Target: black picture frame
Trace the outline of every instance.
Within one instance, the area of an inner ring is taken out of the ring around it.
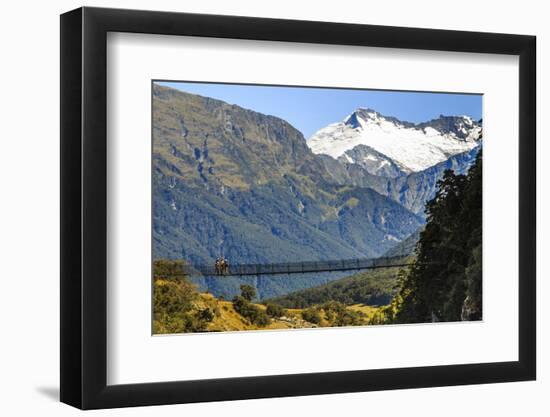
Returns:
[[[82,409],[89,409],[321,394],[533,380],[536,376],[536,147],[535,143],[536,105],[536,38],[532,36],[287,20],[84,7],[61,15],[61,373],[61,401]],[[107,180],[106,41],[108,32],[120,32],[328,44],[517,55],[519,59],[519,307],[519,361],[507,362],[265,376],[107,386],[107,274],[106,270],[107,218]]]

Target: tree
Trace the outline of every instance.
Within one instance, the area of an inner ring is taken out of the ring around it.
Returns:
[[[434,198],[426,206],[427,221],[425,229],[421,234],[416,250],[416,259],[409,271],[400,279],[401,285],[399,292],[392,302],[393,308],[386,310],[392,315],[391,320],[395,322],[418,322],[472,320],[481,319],[481,273],[482,191],[482,155],[480,150],[475,162],[466,175],[457,175],[451,170],[446,170],[438,185],[438,189]]]
[[[249,301],[252,301],[256,296],[256,290],[253,286],[246,284],[242,284],[241,286],[240,284],[241,296],[244,298]]]
[[[473,250],[473,258],[466,270],[466,297],[463,304],[461,315],[461,320],[481,320],[482,304],[482,271],[481,244]]]

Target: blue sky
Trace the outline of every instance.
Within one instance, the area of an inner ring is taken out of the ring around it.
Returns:
[[[340,121],[359,107],[371,108],[385,115],[396,117],[401,120],[417,123],[430,120],[441,115],[467,115],[475,119],[482,118],[482,95],[385,91],[383,90],[361,90],[268,86],[177,82],[158,82],[160,84],[188,92],[222,100],[226,102],[259,112],[279,117],[289,122],[307,138],[320,129],[331,123]]]

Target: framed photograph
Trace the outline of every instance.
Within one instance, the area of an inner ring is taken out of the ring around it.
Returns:
[[[240,17],[93,8],[81,8],[61,15],[61,401],[83,409],[150,405],[533,380],[536,374],[535,37],[530,36]]]

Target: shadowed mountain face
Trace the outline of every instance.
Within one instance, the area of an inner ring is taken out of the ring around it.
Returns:
[[[312,153],[301,133],[283,120],[210,99],[155,85],[153,95],[153,220],[154,258],[184,259],[194,263],[211,262],[222,254],[234,263],[260,263],[369,257],[379,256],[415,231],[422,223],[422,219],[391,199],[375,191],[367,185],[339,184],[328,171],[322,156]]]
[[[469,151],[451,156],[446,160],[421,171],[411,173],[407,175],[403,174],[394,177],[373,175],[361,164],[347,162],[342,156],[337,160],[327,155],[319,155],[331,176],[333,182],[343,185],[350,185],[362,187],[369,187],[399,203],[404,207],[423,218],[426,202],[434,197],[437,187],[437,181],[442,177],[445,170],[450,169],[459,174],[465,174],[473,163],[481,147],[481,143]],[[362,145],[353,150],[361,149]]]

